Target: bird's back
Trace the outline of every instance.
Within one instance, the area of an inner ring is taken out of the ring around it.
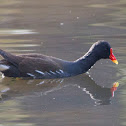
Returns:
[[[0,50],[0,53],[3,58],[4,58],[0,63],[0,71],[4,73],[6,75],[4,76],[21,77],[25,77],[42,78],[54,78],[67,76],[63,69],[64,68],[63,65],[65,61],[60,59],[49,56],[44,55],[40,54],[33,54],[15,55],[11,54],[2,50]]]

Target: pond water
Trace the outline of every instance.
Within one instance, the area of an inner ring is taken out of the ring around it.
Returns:
[[[119,62],[119,65],[115,65],[109,60],[101,60],[90,70],[88,75],[84,74],[77,76],[63,79],[33,80],[25,80],[5,77],[0,79],[0,126],[107,126],[125,126],[126,124],[126,71],[126,22],[126,1],[124,0],[116,1],[118,0],[77,0],[45,0],[47,1],[39,0],[38,1],[32,0],[1,0],[0,9],[0,48],[5,50],[14,54],[37,53],[41,53],[53,56],[67,60],[75,60],[85,54],[93,43],[99,40],[104,40],[109,41],[113,49],[115,55]],[[119,86],[116,92],[112,91],[113,82],[119,82]]]

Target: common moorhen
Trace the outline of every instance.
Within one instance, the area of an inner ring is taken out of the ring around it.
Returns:
[[[53,57],[40,54],[30,54],[18,55],[14,55],[2,50],[0,50],[0,54],[4,59],[3,58],[0,62],[0,70],[5,76],[10,77],[25,77],[40,78],[44,79],[45,78],[60,78],[73,76],[87,72],[96,62],[97,61],[101,59],[111,59],[114,63],[118,64],[118,62],[113,54],[112,49],[109,43],[105,41],[101,40],[93,44],[89,50],[85,55],[78,59],[74,61],[68,61]]]

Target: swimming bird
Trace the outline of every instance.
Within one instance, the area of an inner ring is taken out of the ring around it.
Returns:
[[[0,49],[0,54],[3,58],[4,59],[0,60],[0,71],[5,75],[3,76],[12,77],[28,77],[36,79],[40,79],[40,78],[44,79],[55,78],[61,78],[73,76],[81,74],[87,72],[98,60],[103,59],[110,59],[116,64],[118,64],[118,62],[115,57],[113,53],[113,51],[110,45],[107,41],[101,40],[98,41],[94,43],[86,54],[80,58],[74,61],[68,61],[57,58],[51,56],[47,56],[42,54],[26,54],[14,55],[10,53]]]

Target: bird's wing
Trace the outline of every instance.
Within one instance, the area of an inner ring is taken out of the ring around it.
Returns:
[[[56,75],[57,73],[56,72],[60,70],[61,70],[62,66],[62,61],[58,62],[54,58],[40,54],[19,55],[14,55],[9,53],[2,50],[0,50],[0,55],[5,59],[0,62],[2,62],[6,64],[14,65],[17,70],[19,71],[20,75],[21,76],[25,76],[32,75],[39,76],[39,74],[43,74],[43,73],[47,75],[49,73],[54,74]],[[58,74],[62,74],[60,73],[58,72]]]
[[[46,72],[59,70],[61,66],[59,64],[47,57],[43,58],[45,59],[41,58],[37,58],[29,57],[24,57],[24,59],[20,62],[19,67],[19,71],[22,73],[29,73],[34,74],[37,72],[35,71]]]

